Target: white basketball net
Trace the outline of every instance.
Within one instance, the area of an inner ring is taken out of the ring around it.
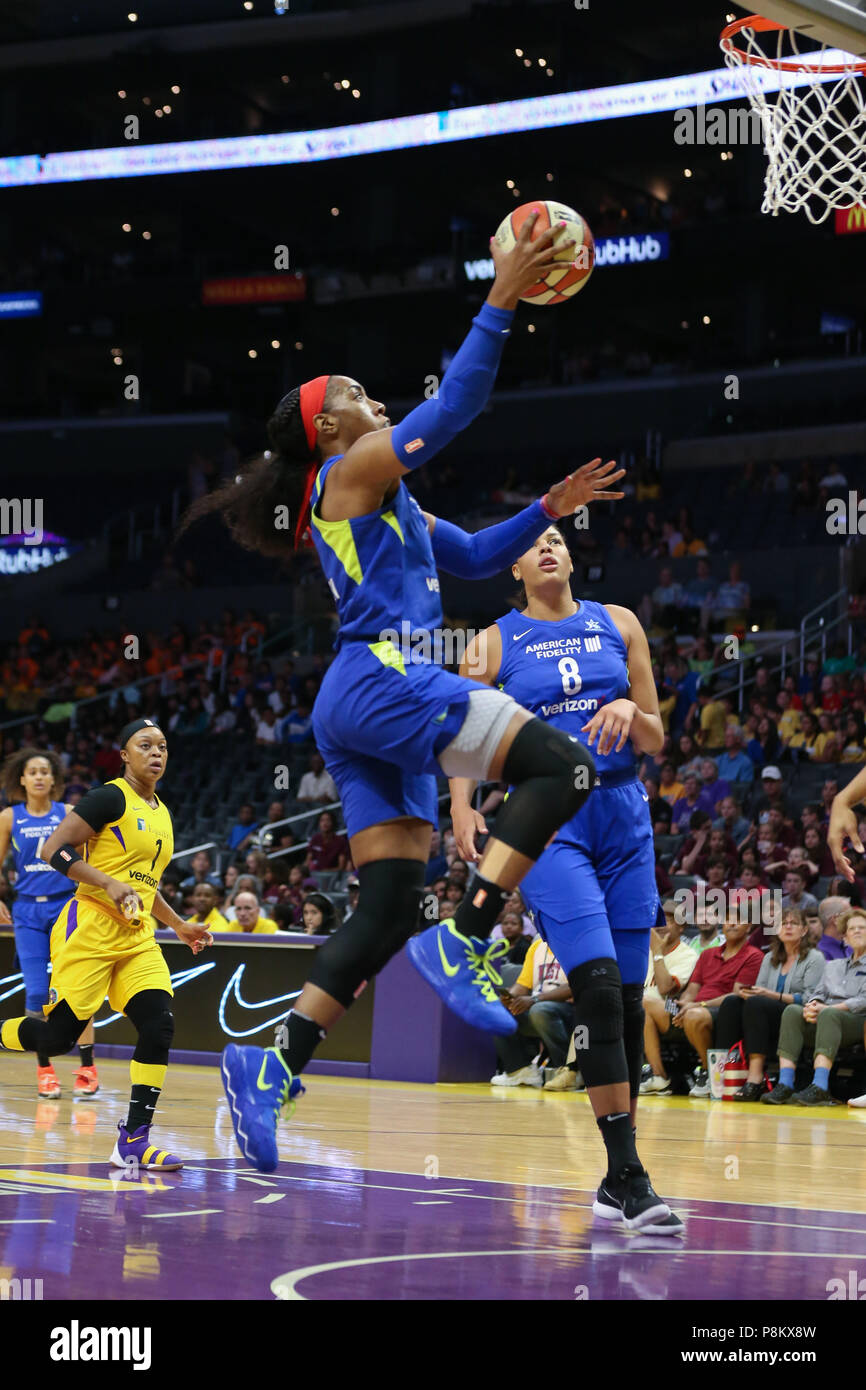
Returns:
[[[803,211],[814,225],[823,222],[833,209],[866,204],[866,79],[851,57],[852,68],[828,77],[821,67],[845,63],[845,55],[824,45],[801,54],[796,31],[788,29],[761,31],[745,28],[720,43],[729,69],[742,71],[744,84],[751,106],[760,116],[768,164],[762,212],[772,214]],[[797,64],[798,72],[776,71],[777,61]],[[778,91],[764,90],[778,81],[782,84]]]

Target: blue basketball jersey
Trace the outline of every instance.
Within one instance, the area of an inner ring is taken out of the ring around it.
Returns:
[[[531,620],[527,614],[515,610],[497,621],[502,640],[502,660],[497,685],[524,707],[585,744],[588,736],[581,729],[603,705],[628,695],[627,646],[603,604],[582,600],[575,615],[559,621]],[[599,755],[596,742],[591,751],[599,773],[635,768],[635,753],[629,739],[621,751]]]
[[[39,817],[28,812],[25,803],[14,803],[13,808],[13,824],[11,843],[17,874],[15,889],[18,897],[57,896],[64,894],[69,897],[75,888],[67,877],[53,869],[38,857],[42,845],[66,817],[65,804],[52,801],[50,810]]]
[[[312,495],[311,526],[314,543],[330,589],[335,599],[340,622],[335,648],[351,640],[372,643],[388,639],[397,645],[413,631],[430,630],[441,625],[442,613],[438,579],[429,532],[421,508],[401,480],[394,497],[369,514],[340,521],[325,521],[318,513],[318,501],[336,457],[328,460],[319,471]]]

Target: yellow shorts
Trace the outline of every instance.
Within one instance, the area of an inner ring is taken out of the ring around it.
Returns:
[[[49,1002],[43,1009],[47,1016],[60,1000],[65,1000],[77,1018],[87,1020],[98,1011],[107,996],[114,1011],[124,1012],[127,1002],[142,990],[157,989],[173,995],[168,967],[149,925],[139,928],[121,926],[105,913],[83,900],[72,898],[62,911],[51,933],[51,951],[52,969]]]

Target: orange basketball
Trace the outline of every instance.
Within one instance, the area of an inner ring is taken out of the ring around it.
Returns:
[[[495,235],[496,244],[507,250],[513,247],[525,220],[537,207],[540,211],[531,235],[534,240],[551,226],[564,220],[565,224],[557,238],[572,238],[575,244],[554,257],[563,261],[562,269],[551,270],[545,278],[537,282],[522,298],[524,302],[540,305],[563,303],[582,289],[592,272],[595,260],[595,249],[592,234],[584,218],[572,208],[552,200],[541,200],[523,204],[510,213],[501,223]]]

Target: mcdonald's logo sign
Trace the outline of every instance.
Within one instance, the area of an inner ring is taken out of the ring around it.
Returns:
[[[849,208],[837,209],[835,213],[835,231],[837,235],[842,235],[861,232],[866,232],[866,207],[856,205]]]

